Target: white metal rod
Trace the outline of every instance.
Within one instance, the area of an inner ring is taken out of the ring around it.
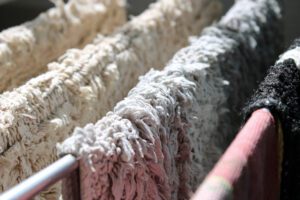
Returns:
[[[61,179],[67,176],[78,168],[79,164],[77,159],[71,155],[67,155],[65,156],[39,172],[20,183],[7,191],[1,194],[0,200],[27,200],[32,198],[39,193],[48,187],[52,185]]]

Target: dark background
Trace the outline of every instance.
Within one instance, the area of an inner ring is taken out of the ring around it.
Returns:
[[[25,21],[30,20],[37,16],[40,12],[44,11],[53,6],[48,0],[0,0],[0,31],[8,27],[19,24]],[[287,46],[294,38],[300,37],[300,23],[298,19],[300,18],[300,11],[299,13],[300,5],[300,0],[284,0],[285,8],[285,13],[284,17],[285,23],[285,41]],[[128,0],[129,4],[130,4],[128,8],[131,15],[136,15],[146,8],[149,3],[155,0]],[[221,0],[224,5],[224,13],[231,6],[234,0]]]

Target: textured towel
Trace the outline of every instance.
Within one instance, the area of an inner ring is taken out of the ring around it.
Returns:
[[[197,33],[205,26],[211,23],[220,13],[218,1],[204,0],[161,0],[154,4],[145,12],[128,23],[117,33],[110,37],[99,37],[90,45],[81,50],[75,49],[69,51],[56,62],[49,65],[50,71],[29,81],[24,85],[11,92],[3,93],[0,97],[0,190],[4,190],[53,162],[57,157],[55,144],[65,139],[72,131],[75,126],[80,126],[89,122],[94,122],[113,107],[117,101],[121,100],[137,82],[139,76],[145,73],[152,67],[162,67],[180,47],[188,44],[188,36]]]
[[[270,112],[262,109],[253,113],[251,117],[221,158],[197,191],[192,200],[225,200],[229,199],[244,200],[275,200],[279,199],[280,175],[280,162],[279,149],[280,147],[278,134],[276,132],[275,121]]]
[[[275,116],[279,118],[282,124],[284,149],[283,155],[281,191],[281,199],[285,200],[296,199],[300,199],[300,174],[298,169],[300,164],[300,84],[300,41],[297,39],[287,52],[284,53],[276,64],[270,68],[266,77],[257,90],[249,104],[245,109],[245,115],[248,116],[255,110],[262,107],[269,108]]]
[[[62,0],[51,0],[56,2],[56,7],[40,15],[34,20],[12,28],[5,30],[0,33],[0,92],[16,87],[30,78],[47,70],[46,65],[64,53],[67,49],[76,47],[80,48],[93,40],[97,33],[107,34],[112,32],[118,26],[124,23],[126,19],[125,3],[121,0],[71,0],[65,5]]]
[[[152,70],[140,79],[139,83],[124,100],[118,103],[114,109],[94,125],[90,124],[83,128],[75,128],[74,135],[58,146],[61,155],[70,153],[83,158],[80,163],[81,189],[82,199],[187,199],[192,190],[198,185],[217,160],[234,135],[227,134],[237,130],[239,123],[234,120],[238,119],[235,108],[241,106],[247,96],[261,76],[265,66],[273,62],[282,44],[280,25],[281,20],[280,9],[276,0],[260,0],[256,1],[240,0],[218,24],[205,30],[200,38],[190,46],[178,52],[163,71]]]

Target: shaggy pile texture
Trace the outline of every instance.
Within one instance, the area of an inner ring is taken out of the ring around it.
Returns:
[[[0,95],[0,190],[5,190],[25,178],[48,165],[57,159],[55,144],[62,141],[71,134],[75,126],[81,126],[89,122],[95,122],[115,105],[115,103],[122,99],[137,82],[139,76],[145,73],[153,66],[162,67],[178,49],[188,44],[188,36],[198,33],[205,26],[209,24],[219,16],[220,10],[218,1],[204,0],[161,0],[154,4],[141,15],[133,19],[118,32],[109,37],[99,37],[91,44],[81,50],[75,49],[69,51],[56,62],[49,64],[49,71],[29,81],[24,85],[11,92],[7,92]]]
[[[300,199],[300,194],[299,190],[300,186],[300,174],[298,168],[300,164],[300,145],[299,147],[300,138],[300,91],[300,41],[296,40],[289,50],[282,55],[275,65],[270,68],[267,75],[244,110],[246,118],[255,110],[261,108],[268,108],[281,121],[283,132],[283,157],[281,177],[281,199],[285,200],[292,199]]]
[[[4,30],[0,34],[0,92],[11,89],[20,85],[30,78],[45,71],[47,64],[60,56],[69,48],[81,48],[85,45],[91,42],[97,33],[107,34],[112,33],[114,29],[122,24],[126,21],[126,14],[125,3],[121,0],[71,0],[64,5],[63,0],[51,0],[56,3],[56,7],[51,9],[46,12],[41,14],[35,19],[21,25]]]
[[[276,0],[239,0],[234,6],[221,20],[218,24],[205,30],[200,38],[194,41],[190,46],[179,51],[163,71],[152,70],[141,78],[137,86],[131,90],[126,98],[117,104],[113,111],[95,124],[89,124],[83,128],[77,128],[72,136],[58,146],[61,156],[68,153],[81,157],[80,166],[81,194],[83,199],[187,199],[218,159],[231,140],[238,127],[239,123],[236,111],[243,103],[262,76],[266,66],[273,62],[281,48],[282,41],[280,8]]]

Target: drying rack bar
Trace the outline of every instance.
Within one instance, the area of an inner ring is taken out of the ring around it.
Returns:
[[[66,155],[60,159],[39,172],[32,176],[5,192],[0,195],[0,200],[27,200],[32,198],[39,193],[50,186],[62,179],[66,177],[76,170],[79,166],[79,161],[74,156],[70,155]]]
[[[71,177],[73,184],[69,185],[72,187],[72,194],[68,194],[68,199],[73,200],[80,200],[80,194],[79,171],[79,161],[80,160],[69,154],[68,154],[34,175],[25,180],[24,181],[5,192],[0,195],[0,200],[28,200],[32,198],[36,195],[50,186],[63,179],[67,177]],[[257,121],[265,121],[269,122],[269,126],[271,126],[270,122],[270,114],[265,114]],[[246,123],[254,123],[256,119],[252,117]],[[249,131],[253,132],[257,132],[257,130],[261,131],[261,127],[259,125],[256,129]],[[260,109],[266,113],[270,113],[269,109],[264,108]],[[201,192],[198,194],[196,194],[196,198],[201,196]]]

